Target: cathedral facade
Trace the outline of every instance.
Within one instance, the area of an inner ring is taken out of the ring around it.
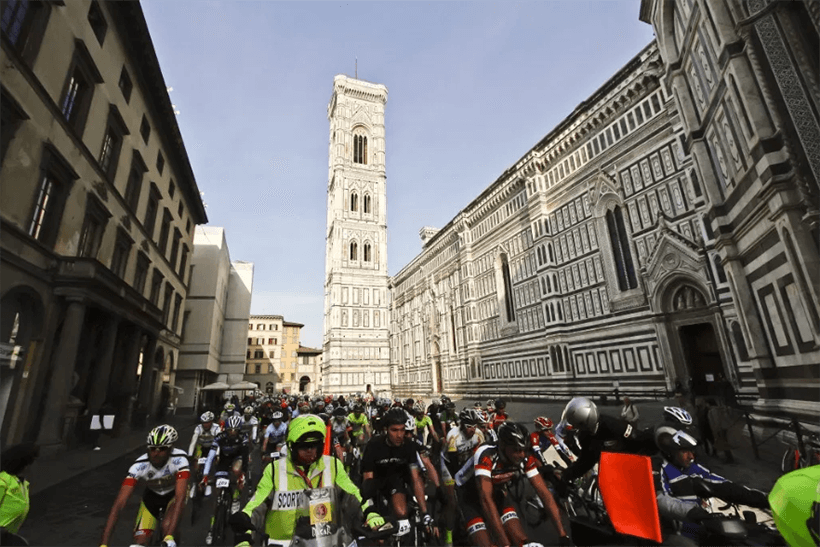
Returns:
[[[338,394],[364,392],[367,386],[377,393],[390,391],[388,291],[386,224],[386,186],[384,109],[387,99],[387,90],[385,86],[339,75],[334,78],[334,89],[328,108],[330,127],[326,249],[326,264],[322,380],[321,389]]]
[[[642,0],[640,19],[653,25],[657,38],[441,228],[422,228],[423,251],[390,280],[390,360],[393,391],[408,394],[444,392],[472,397],[490,394],[531,397],[635,393],[664,395],[681,387],[701,396],[732,395],[760,407],[811,416],[820,386],[820,263],[818,259],[818,174],[820,170],[820,134],[818,78],[819,2]]]

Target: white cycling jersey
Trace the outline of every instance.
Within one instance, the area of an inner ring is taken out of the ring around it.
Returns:
[[[203,452],[207,452],[209,450],[214,438],[221,430],[219,424],[213,422],[210,429],[206,431],[203,426],[203,424],[198,424],[195,429],[189,448],[188,455],[193,456],[196,445],[199,444],[203,446]]]
[[[140,481],[145,482],[146,488],[160,495],[166,495],[174,491],[177,479],[182,478],[187,479],[190,474],[188,458],[183,450],[174,448],[166,464],[160,469],[155,468],[151,463],[147,452],[139,457],[129,469],[127,476],[124,482],[133,485]]]

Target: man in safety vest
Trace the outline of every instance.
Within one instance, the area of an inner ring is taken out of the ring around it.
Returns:
[[[374,529],[384,525],[384,520],[375,510],[363,504],[359,490],[345,472],[343,463],[336,458],[322,453],[325,441],[326,429],[324,421],[316,415],[303,414],[291,421],[286,439],[288,447],[287,456],[267,465],[259,482],[254,496],[241,511],[231,516],[231,523],[236,533],[237,547],[250,546],[252,526],[251,516],[255,508],[266,502],[269,508],[265,518],[265,532],[273,542],[288,547],[295,536],[313,541],[318,545],[334,546],[341,543],[340,530],[341,519],[339,494],[344,493],[355,497],[365,514],[367,525]]]

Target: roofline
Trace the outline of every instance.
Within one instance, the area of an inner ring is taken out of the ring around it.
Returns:
[[[303,327],[306,325],[299,323],[287,321],[283,321],[283,326],[302,327]]]
[[[283,316],[279,315],[255,315],[251,314],[250,316],[249,314],[249,319],[278,319],[283,320]]]

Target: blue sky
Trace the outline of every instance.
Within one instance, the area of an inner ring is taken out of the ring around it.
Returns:
[[[442,227],[654,38],[651,27],[638,21],[640,0],[509,2],[316,2],[164,0],[142,0],[142,6],[170,94],[199,188],[203,191],[211,226],[224,226],[232,259],[255,262],[252,314],[283,314],[286,320],[303,323],[302,344],[321,348],[329,127],[326,110],[335,74],[353,75],[358,58],[358,78],[386,85],[389,93],[385,114],[388,221],[388,270],[393,276],[422,250],[418,233],[422,226]]]

